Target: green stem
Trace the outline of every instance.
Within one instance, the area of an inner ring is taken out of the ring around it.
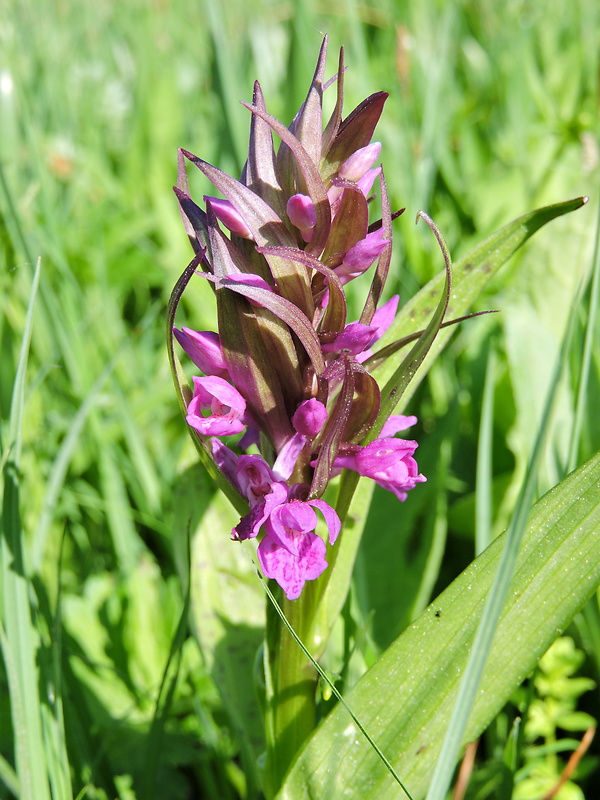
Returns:
[[[267,710],[268,718],[266,781],[265,792],[268,798],[273,797],[280,787],[286,773],[303,743],[313,730],[316,723],[315,696],[318,676],[314,667],[291,636],[274,609],[269,604],[267,615],[267,637],[269,681],[267,678]],[[300,598],[291,602],[284,597],[280,604],[287,619],[302,641],[313,651],[309,639],[317,599],[311,585],[306,583]]]

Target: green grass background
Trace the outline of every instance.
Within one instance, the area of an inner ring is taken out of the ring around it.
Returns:
[[[412,224],[420,207],[436,220],[457,258],[498,227],[529,209],[587,193],[590,204],[546,228],[504,269],[477,306],[502,312],[464,324],[408,410],[418,415],[419,463],[428,480],[402,508],[381,492],[358,561],[353,613],[367,631],[364,658],[372,659],[475,554],[476,459],[484,384],[492,363],[493,410],[489,430],[493,444],[490,513],[495,533],[505,527],[523,476],[553,365],[577,287],[583,286],[582,331],[590,301],[584,284],[591,271],[598,207],[600,6],[593,0],[406,2],[323,1],[144,2],[0,0],[0,408],[3,460],[8,459],[10,405],[35,263],[41,257],[41,283],[35,311],[26,387],[20,476],[22,539],[33,619],[42,641],[40,701],[48,711],[43,759],[71,765],[63,782],[55,780],[52,797],[124,798],[246,797],[246,783],[238,760],[239,747],[195,640],[186,638],[179,652],[179,677],[163,716],[160,688],[184,606],[173,521],[178,474],[196,459],[175,400],[163,342],[166,299],[190,255],[172,192],[179,145],[237,176],[245,159],[249,114],[237,101],[250,99],[254,77],[261,81],[269,110],[287,123],[304,97],[324,31],[330,35],[329,74],[335,71],[337,47],[346,47],[346,113],[369,93],[382,89],[391,92],[378,132],[393,207],[408,209],[395,226],[395,255],[387,292],[409,297],[443,265],[428,229]],[[583,337],[578,334],[555,416],[539,488],[540,494],[560,479],[568,467]],[[600,446],[600,349],[596,335],[576,464]],[[15,756],[6,673],[0,673],[0,799],[13,796]],[[182,322],[198,329],[214,329],[214,308],[207,287],[195,286],[181,306]],[[579,640],[586,653],[586,674],[597,679],[600,651],[592,622]],[[65,750],[49,748],[64,735],[54,696],[64,697]],[[196,493],[200,507],[213,489],[201,478]],[[230,547],[227,530],[215,530],[215,547]],[[351,305],[358,311],[364,287],[352,287]],[[191,183],[198,196],[209,188],[194,174]]]

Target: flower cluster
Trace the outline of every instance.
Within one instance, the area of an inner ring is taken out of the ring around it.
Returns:
[[[394,414],[386,421],[380,419],[380,390],[367,365],[374,345],[392,323],[399,303],[397,295],[378,307],[390,263],[392,219],[382,169],[376,165],[382,145],[371,140],[387,96],[383,91],[370,96],[344,119],[342,113],[344,70],[342,50],[337,75],[324,85],[325,39],[307,97],[288,129],[267,112],[259,83],[254,87],[249,154],[240,182],[189,153],[181,150],[177,195],[185,227],[197,254],[189,269],[211,282],[215,291],[219,332],[198,332],[185,327],[173,330],[176,339],[204,376],[194,378],[193,395],[187,404],[187,421],[226,480],[248,504],[248,511],[231,533],[236,541],[259,536],[258,556],[264,576],[277,580],[289,599],[298,598],[306,581],[318,577],[327,567],[325,537],[332,546],[341,528],[337,512],[321,498],[332,476],[344,468],[371,478],[401,499],[423,478],[413,457],[418,443],[394,437],[417,420]],[[348,322],[344,286],[376,265],[361,319]],[[194,163],[225,198],[205,197],[204,210],[190,198],[184,159]],[[322,91],[336,83],[337,101],[329,122],[322,126]],[[370,192],[378,182],[383,218],[369,223]],[[318,511],[325,521],[326,536],[317,534]],[[226,445],[221,438],[240,434],[240,438]],[[273,147],[273,132],[282,140],[277,152]]]

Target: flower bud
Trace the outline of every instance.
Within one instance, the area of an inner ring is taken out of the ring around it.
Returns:
[[[359,181],[373,165],[379,156],[381,149],[381,142],[373,142],[368,145],[356,151],[342,163],[338,173],[338,177],[354,182]]]
[[[233,233],[243,238],[249,239],[253,238],[250,230],[239,213],[230,201],[208,196],[204,196],[204,200],[212,209],[217,219],[221,222]]]
[[[188,328],[184,327],[180,330],[173,328],[174,336],[195,365],[207,376],[216,376],[227,379],[229,375],[220,342],[220,338],[217,333],[209,331],[198,332]]]
[[[327,411],[325,405],[314,398],[309,399],[309,400],[302,402],[292,417],[292,423],[296,431],[307,436],[312,437],[316,436],[321,430],[327,418]]]
[[[313,202],[308,196],[301,194],[294,194],[287,202],[286,210],[289,218],[293,225],[299,229],[305,242],[309,242],[312,240],[313,230],[316,224],[316,213]]]

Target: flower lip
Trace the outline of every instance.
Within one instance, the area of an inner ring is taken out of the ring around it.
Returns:
[[[194,377],[194,394],[188,406],[186,419],[189,425],[202,434],[212,436],[231,435],[242,432],[246,426],[241,418],[244,414],[246,407],[246,402],[242,395],[230,384],[221,378],[214,376],[204,378]],[[203,409],[212,412],[207,416],[202,415]]]

